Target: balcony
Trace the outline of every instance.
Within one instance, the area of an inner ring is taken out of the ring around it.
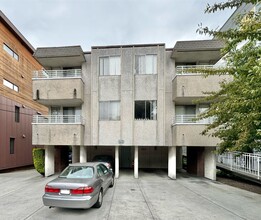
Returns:
[[[174,101],[179,104],[188,104],[192,103],[193,100],[201,98],[205,96],[204,92],[217,91],[218,91],[220,87],[219,83],[224,80],[228,80],[232,78],[231,77],[227,75],[223,75],[221,76],[217,75],[213,75],[206,77],[202,74],[195,71],[195,73],[188,73],[189,68],[190,69],[211,69],[215,66],[211,65],[196,65],[192,66],[177,66],[176,69],[176,73],[174,78],[172,81],[173,97],[173,101]]]
[[[218,144],[219,140],[218,138],[206,136],[201,135],[201,133],[205,128],[206,124],[209,124],[213,122],[214,118],[210,118],[201,120],[194,120],[198,117],[195,115],[177,115],[173,118],[172,122],[173,142],[174,147],[175,146],[186,146],[193,147],[191,146],[199,147],[197,146],[210,147],[214,147]]]
[[[82,73],[81,69],[72,69],[68,70],[42,70],[33,72],[33,99],[42,104],[47,106],[54,105],[61,105],[74,106],[81,105],[84,99],[83,94],[84,84],[82,80]]]
[[[32,132],[32,141],[34,145],[67,145],[65,146],[72,145],[83,145],[84,127],[84,120],[82,116],[76,115],[33,115]]]

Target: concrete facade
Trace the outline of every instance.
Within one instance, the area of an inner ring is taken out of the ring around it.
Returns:
[[[201,74],[180,75],[179,69],[191,61],[191,53],[198,45],[202,45],[202,41],[194,41],[186,51],[179,52],[175,49],[166,49],[164,44],[132,45],[127,45],[100,47],[93,47],[91,51],[86,53],[80,52],[81,62],[81,74],[76,77],[62,77],[58,78],[47,74],[57,70],[65,71],[69,68],[73,70],[79,67],[80,58],[75,64],[67,65],[72,52],[76,47],[61,48],[66,55],[64,60],[60,57],[49,59],[54,48],[39,48],[34,55],[45,67],[47,76],[33,79],[34,99],[40,103],[44,103],[50,110],[50,116],[37,116],[33,124],[33,143],[48,146],[58,145],[71,146],[72,150],[72,161],[91,161],[95,155],[110,155],[114,157],[115,175],[117,179],[120,175],[120,169],[125,168],[133,169],[133,174],[136,179],[139,175],[139,169],[147,168],[154,169],[168,169],[168,176],[172,179],[176,179],[176,170],[182,169],[182,147],[194,148],[191,152],[199,152],[192,154],[189,165],[194,164],[197,168],[189,167],[192,173],[215,180],[215,158],[212,151],[218,143],[217,139],[200,135],[208,121],[203,121],[196,123],[190,119],[205,108],[206,103],[202,106],[193,104],[193,100],[204,96],[202,91],[218,90],[220,80],[227,78],[214,76],[204,80]],[[216,47],[219,43],[215,40],[207,43],[213,46],[213,52],[205,50],[211,60],[207,60],[203,50],[197,55],[193,56],[193,65],[201,64],[212,65],[220,59],[220,50],[222,46]],[[68,112],[75,117],[75,121],[68,123]],[[175,111],[176,106],[181,106],[180,109],[185,109],[183,114],[181,110]],[[83,120],[77,121],[76,116],[81,116]],[[52,174],[49,167],[48,175]],[[106,71],[111,71],[108,75]],[[73,93],[77,92],[77,96]]]

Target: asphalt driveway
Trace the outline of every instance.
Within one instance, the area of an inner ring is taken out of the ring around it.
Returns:
[[[163,171],[156,172],[152,173],[140,172],[140,180],[133,179],[131,172],[120,172],[120,178],[115,181],[114,187],[109,189],[104,197],[104,203],[100,209],[77,210],[56,208],[49,209],[48,207],[43,206],[41,197],[43,194],[45,184],[56,176],[45,178],[41,177],[36,171],[29,169],[30,170],[17,171],[6,173],[0,173],[0,219],[7,220],[16,219],[60,219],[64,220],[69,219],[96,219],[125,220],[129,219],[133,220],[160,219],[164,220],[179,219],[260,219],[261,213],[261,195],[253,193],[202,178],[193,177],[185,175],[179,175],[177,180],[170,180]]]

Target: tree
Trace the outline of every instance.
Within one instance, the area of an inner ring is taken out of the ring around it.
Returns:
[[[260,45],[261,37],[261,21],[260,10],[257,11],[251,11],[239,16],[236,20],[237,28],[228,30],[224,32],[209,29],[200,25],[198,32],[202,34],[208,34],[225,42],[225,46],[222,52],[226,61],[226,67],[210,70],[192,70],[195,72],[202,72],[207,76],[215,74],[228,74],[232,76],[233,80],[229,81],[223,81],[220,85],[220,90],[216,92],[210,92],[206,98],[199,100],[199,102],[208,102],[212,103],[207,111],[200,115],[199,119],[214,117],[213,124],[208,125],[202,133],[204,135],[209,135],[220,138],[221,142],[218,148],[219,153],[226,151],[231,151],[252,152],[254,149],[261,150],[261,49]],[[228,8],[238,7],[245,3],[257,4],[257,1],[249,0],[230,0],[224,3],[217,3],[213,5],[207,5],[205,13],[211,13]]]

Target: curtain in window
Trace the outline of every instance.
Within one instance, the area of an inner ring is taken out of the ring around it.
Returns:
[[[120,75],[120,57],[110,57],[110,69],[109,74],[112,75]]]
[[[157,56],[155,55],[147,55],[146,58],[146,74],[156,74],[157,72],[157,58],[156,60]]]
[[[106,101],[104,102],[100,102],[100,107],[99,111],[100,115],[100,120],[120,120],[120,102],[118,101]]]

